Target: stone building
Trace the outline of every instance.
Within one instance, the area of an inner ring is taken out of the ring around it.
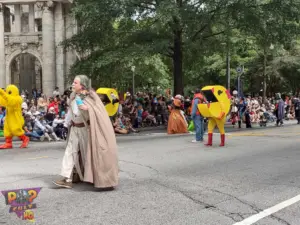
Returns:
[[[70,14],[71,0],[55,0],[51,1],[35,0],[0,0],[0,88],[12,83],[18,86],[20,90],[27,90],[30,94],[33,89],[40,89],[48,96],[52,95],[53,90],[57,86],[62,92],[66,87],[68,80],[69,69],[76,59],[76,54],[71,51],[64,51],[60,44],[65,38],[69,38],[76,33],[76,23]]]

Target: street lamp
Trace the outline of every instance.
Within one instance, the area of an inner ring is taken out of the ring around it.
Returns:
[[[238,96],[241,97],[241,81],[240,80],[242,75],[244,71],[244,66],[239,66],[238,68],[237,66],[238,80]]]
[[[263,73],[263,102],[266,103],[267,95],[267,71],[266,73],[267,62],[268,58],[267,60],[268,49],[266,48],[264,51],[264,56]],[[269,47],[270,50],[273,51],[275,47],[272,43],[271,43]]]
[[[133,73],[132,74],[132,91],[133,93],[131,94],[135,95],[135,66],[131,66],[131,69]]]

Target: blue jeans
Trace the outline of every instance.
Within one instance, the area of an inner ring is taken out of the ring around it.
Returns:
[[[204,129],[203,117],[199,115],[196,115],[193,119],[194,124],[196,133],[196,141],[203,141]]]
[[[25,135],[28,137],[30,137],[38,139],[42,136],[37,133],[38,132],[33,131],[28,133],[26,131]]]

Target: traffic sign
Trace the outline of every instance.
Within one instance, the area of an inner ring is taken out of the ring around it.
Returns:
[[[243,67],[240,66],[236,68],[236,70],[238,73],[242,73],[243,71]]]

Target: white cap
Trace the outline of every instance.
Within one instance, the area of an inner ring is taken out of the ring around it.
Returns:
[[[41,112],[37,111],[32,115],[37,116],[41,114],[39,113]]]
[[[174,97],[177,99],[182,99],[184,97],[179,94]]]

